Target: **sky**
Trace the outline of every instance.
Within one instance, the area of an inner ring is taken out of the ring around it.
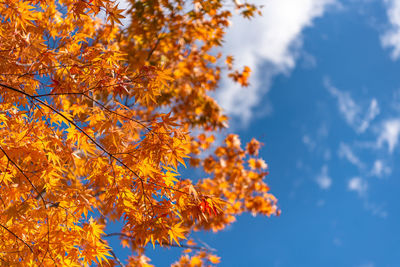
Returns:
[[[244,143],[254,137],[264,143],[261,155],[269,165],[269,174],[266,179],[283,213],[278,217],[254,217],[248,214],[240,216],[237,222],[220,233],[195,233],[196,238],[212,247],[222,259],[220,266],[274,266],[278,267],[325,266],[344,266],[365,267],[400,266],[400,178],[400,80],[400,0],[266,0],[254,2],[264,5],[263,16],[252,21],[245,21],[234,18],[223,51],[234,54],[236,66],[248,65],[253,70],[249,88],[239,88],[225,79],[215,96],[231,118],[231,131],[239,134]],[[180,249],[170,248],[147,252],[155,266],[167,266],[179,257]]]

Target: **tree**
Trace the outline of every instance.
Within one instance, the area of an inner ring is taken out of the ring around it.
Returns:
[[[233,56],[227,56],[224,63],[219,49],[234,9],[248,19],[259,12],[256,6],[237,2],[227,3],[220,0],[191,1],[167,0],[130,1],[130,25],[121,26],[124,10],[111,0],[3,0],[0,4],[0,163],[0,265],[48,266],[123,265],[107,242],[114,236],[118,236],[123,246],[129,246],[133,252],[128,263],[133,266],[150,266],[144,253],[147,246],[180,246],[193,230],[220,230],[234,221],[236,215],[246,211],[270,216],[279,213],[276,200],[263,180],[267,174],[265,161],[258,158],[259,142],[254,139],[243,149],[237,135],[229,134],[221,145],[215,145],[215,133],[226,126],[227,118],[209,93],[217,88],[222,70],[246,87],[249,68],[240,73],[232,68]],[[184,256],[174,266],[197,266],[220,261],[217,257],[188,239]],[[180,177],[177,169],[187,165],[203,170],[209,178],[199,179]],[[106,225],[117,221],[122,225],[121,232],[106,232]]]

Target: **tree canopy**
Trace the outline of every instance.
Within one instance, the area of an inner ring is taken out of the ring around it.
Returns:
[[[275,199],[265,181],[267,164],[257,155],[261,144],[254,139],[243,147],[237,135],[228,134],[221,143],[214,140],[227,125],[227,118],[211,94],[218,86],[221,75],[226,75],[244,86],[248,85],[249,67],[239,71],[234,68],[232,55],[223,55],[223,39],[233,13],[238,12],[246,19],[258,14],[259,8],[251,4],[218,0],[163,0],[131,1],[126,13],[113,0],[2,0],[0,4],[0,245],[0,265],[49,266],[77,266],[97,264],[107,266],[124,265],[109,244],[110,238],[120,237],[122,245],[130,247],[133,254],[128,258],[129,266],[150,266],[150,260],[145,255],[145,248],[183,245],[187,249],[173,266],[198,266],[219,263],[219,258],[206,249],[199,248],[190,237],[193,230],[218,231],[235,221],[235,217],[243,212],[266,215],[279,214]],[[200,168],[207,178],[179,176],[179,168]],[[108,224],[116,221],[122,226],[119,232],[109,232]],[[125,14],[129,18],[126,26],[120,23]]]

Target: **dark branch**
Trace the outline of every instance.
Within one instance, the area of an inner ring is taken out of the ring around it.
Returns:
[[[34,253],[32,247],[28,244],[22,239],[19,237],[13,232],[6,227],[1,224],[0,223],[0,227],[1,227],[11,234],[16,238],[22,242],[29,248],[32,253]]]
[[[143,187],[144,179],[122,161],[107,150],[91,136],[72,120],[68,118],[52,106],[43,101],[37,97],[33,95],[27,93],[19,89],[0,83],[0,86],[21,94],[31,99],[36,101],[43,106],[48,108],[71,124],[83,134],[101,150],[106,154],[112,159],[113,159],[137,177],[140,181]],[[151,181],[146,181],[149,183],[162,188],[172,190],[188,195],[191,195],[188,193],[175,188],[159,184]],[[37,189],[35,188],[38,194]],[[144,187],[143,190],[144,192]]]
[[[39,191],[36,187],[32,182],[30,179],[18,165],[12,160],[1,146],[0,145],[0,149],[7,158],[9,162],[10,162],[17,168],[19,172],[21,172],[24,177],[26,178],[29,183],[34,189],[43,202],[45,207],[46,207],[46,202]]]

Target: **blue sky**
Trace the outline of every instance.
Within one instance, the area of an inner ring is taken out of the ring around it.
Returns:
[[[310,9],[295,9],[299,12],[308,12],[308,20],[297,34],[292,34],[289,43],[281,42],[288,58],[292,60],[291,65],[279,58],[274,62],[268,54],[260,52],[253,67],[257,67],[255,83],[259,88],[255,92],[263,97],[249,109],[251,116],[243,117],[240,111],[234,110],[234,125],[245,139],[255,136],[265,144],[262,155],[269,164],[270,174],[267,179],[283,211],[281,217],[268,219],[259,217],[244,216],[227,231],[209,239],[222,257],[222,266],[400,266],[400,243],[398,202],[399,174],[398,162],[399,152],[398,140],[400,131],[400,68],[398,47],[400,47],[400,1],[359,1],[318,1],[320,6],[312,1],[298,1],[305,5],[310,5]],[[268,51],[268,42],[259,47]],[[320,8],[319,12],[311,13],[312,8]],[[259,30],[269,31],[267,27]]]
[[[266,180],[277,197],[283,214],[279,217],[267,218],[242,215],[234,225],[219,233],[198,233],[195,237],[216,249],[216,253],[223,258],[220,266],[348,266],[360,267],[400,266],[400,214],[399,210],[400,190],[400,154],[400,0],[379,1],[375,0],[272,0],[257,2],[265,5],[263,17],[250,22],[234,19],[224,50],[235,55],[237,66],[249,65],[253,71],[250,88],[240,89],[225,79],[216,98],[231,116],[232,131],[240,134],[244,142],[254,137],[265,143],[260,155],[268,162],[270,174]],[[166,266],[178,258],[181,250],[173,248],[147,252],[155,266]]]

